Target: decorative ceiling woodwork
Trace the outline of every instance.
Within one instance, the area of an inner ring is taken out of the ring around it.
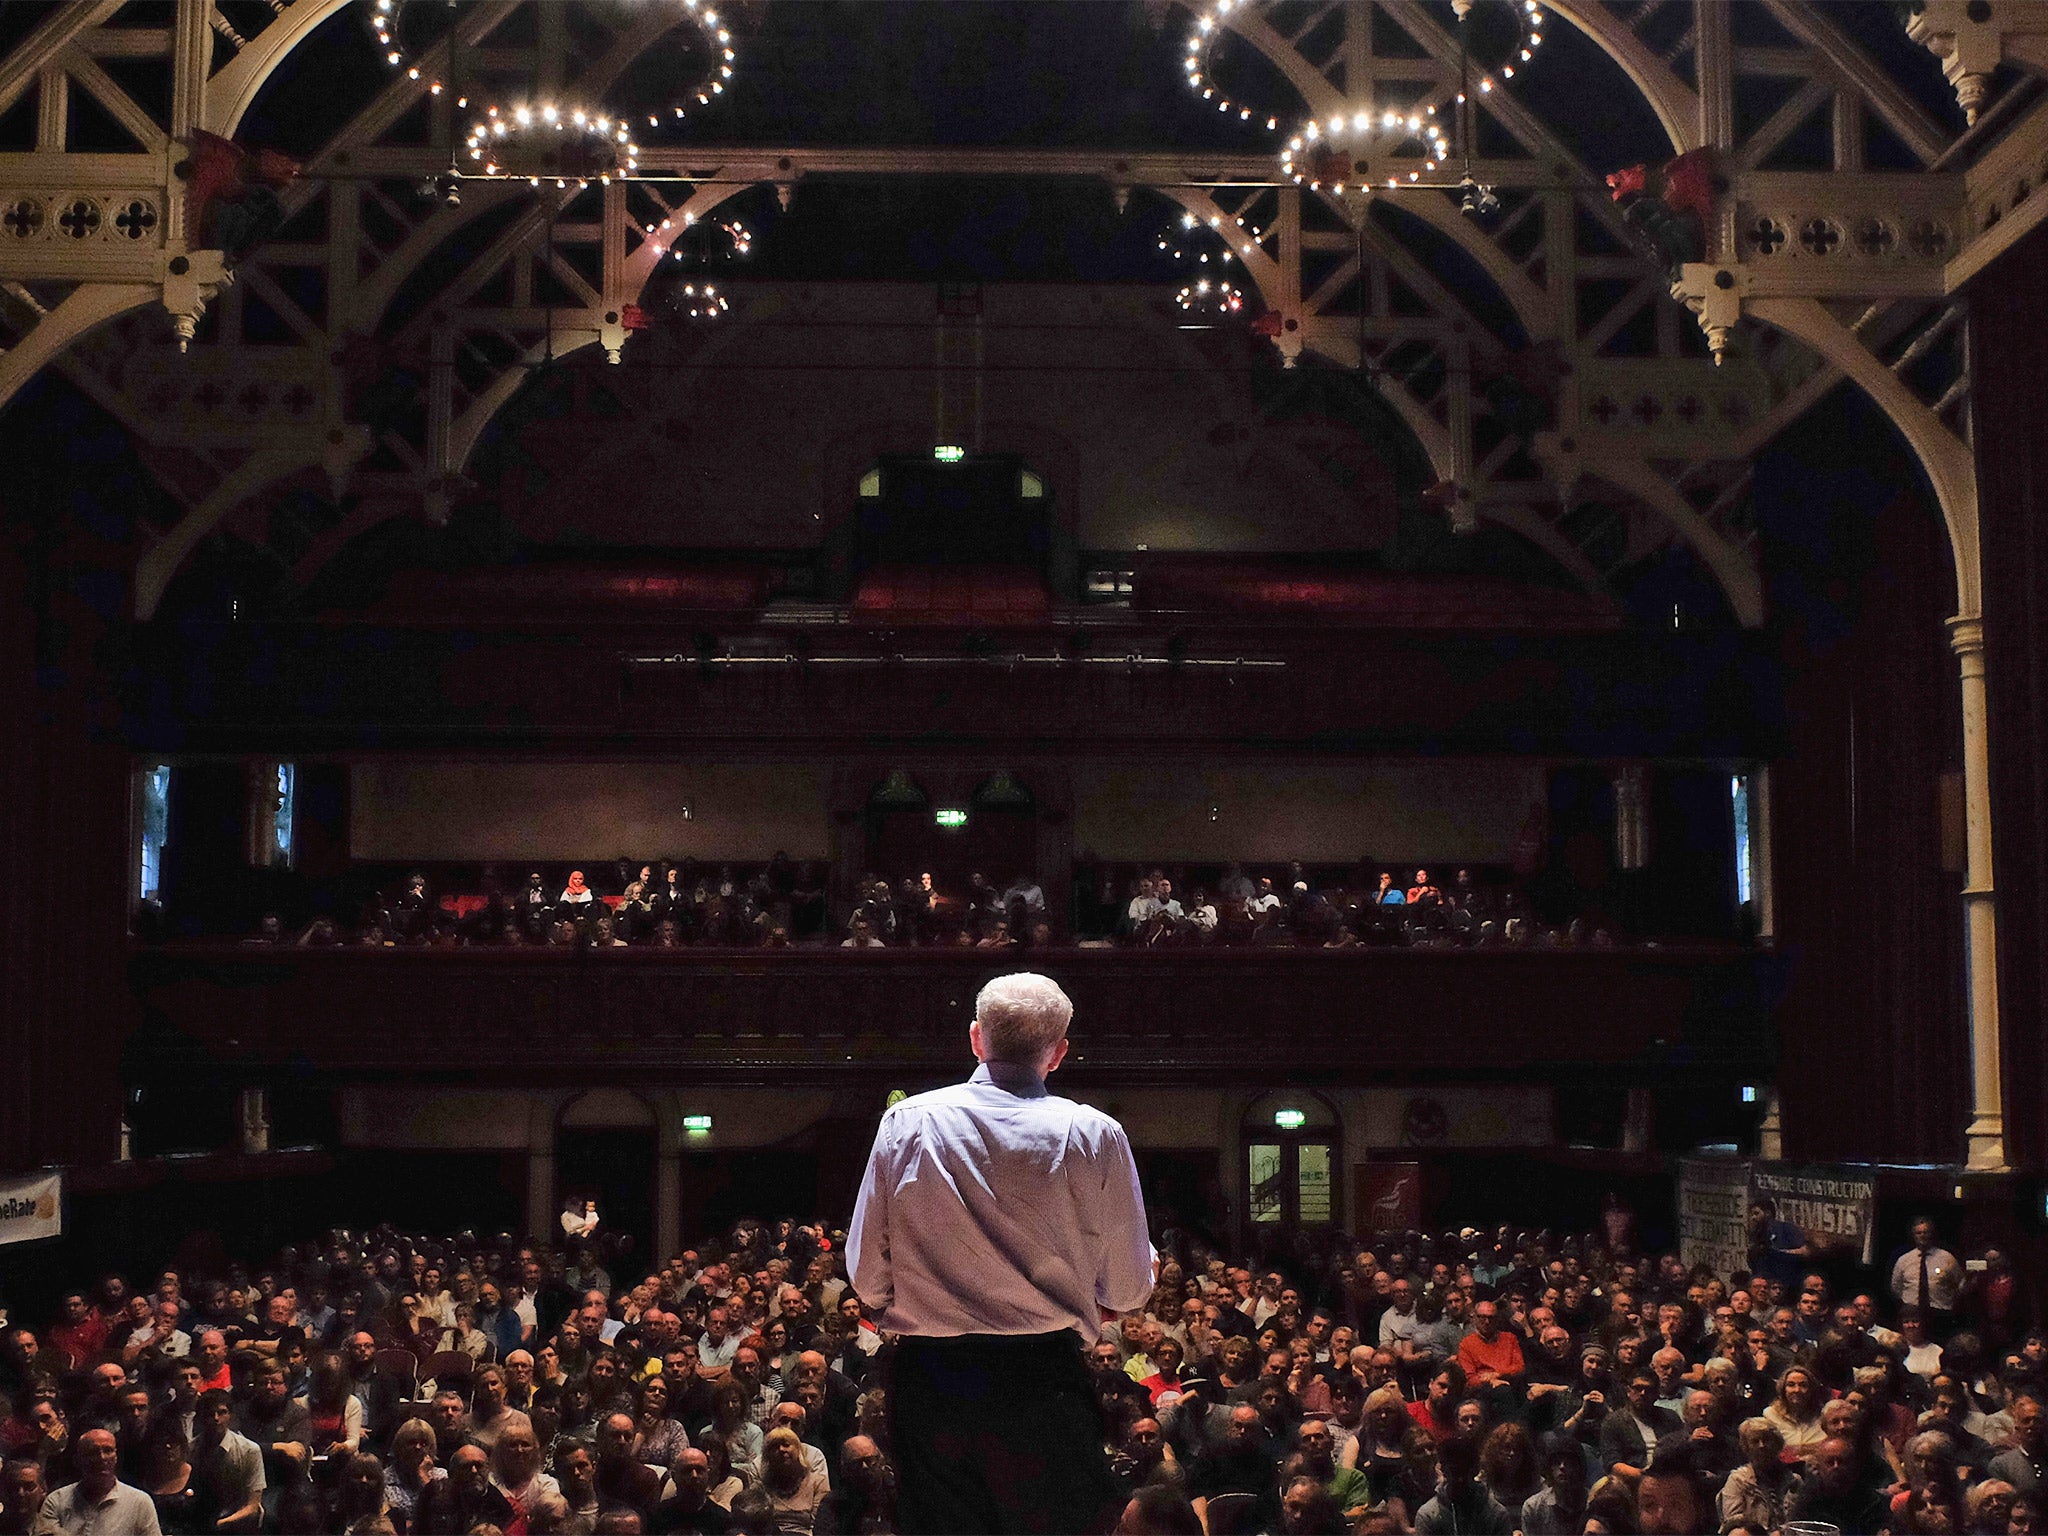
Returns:
[[[0,401],[52,365],[128,426],[186,513],[139,563],[136,606],[150,615],[188,554],[236,512],[302,484],[348,494],[347,536],[391,517],[444,518],[484,429],[540,362],[592,346],[630,357],[632,315],[677,230],[764,185],[788,200],[809,176],[995,176],[1079,179],[1165,198],[1234,236],[1248,308],[1290,366],[1305,353],[1368,375],[1427,452],[1454,528],[1489,519],[1530,540],[1588,586],[1670,543],[1693,550],[1744,625],[1762,621],[1761,583],[1747,509],[1748,459],[1836,383],[1849,379],[1876,398],[1925,464],[1949,524],[1963,616],[1976,613],[1975,501],[1960,285],[2048,213],[2047,25],[2026,5],[1930,0],[1907,28],[1943,64],[1971,126],[1943,122],[1814,0],[1564,0],[1547,25],[1577,28],[1634,88],[1669,142],[1636,147],[1646,161],[1703,150],[1718,179],[1698,258],[1666,273],[1574,142],[1571,127],[1506,88],[1473,97],[1459,145],[1502,206],[1488,221],[1462,216],[1455,188],[1331,195],[1289,185],[1273,155],[1183,150],[644,146],[644,181],[591,188],[464,183],[457,206],[418,190],[447,168],[466,124],[452,102],[402,73],[376,92],[279,194],[277,231],[241,257],[200,245],[185,172],[199,132],[231,138],[271,76],[346,0],[177,0],[175,7],[67,0],[0,60],[0,114],[35,100],[35,147],[0,159]],[[1460,52],[1450,9],[1424,0],[1237,6],[1226,23],[1297,95],[1288,112],[1433,105],[1456,118]],[[520,0],[476,0],[420,60],[427,76],[444,73],[451,44],[511,74],[544,68],[580,99],[596,100],[677,22],[681,12],[596,6],[576,48],[513,24]],[[1734,339],[1718,369],[1693,319],[1713,343]],[[78,131],[85,102],[98,126],[89,147]]]

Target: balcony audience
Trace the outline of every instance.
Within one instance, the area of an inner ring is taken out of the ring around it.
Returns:
[[[264,913],[243,945],[316,949],[531,948],[578,952],[657,948],[765,949],[1040,948],[1063,943],[1091,947],[1341,950],[1369,947],[1567,949],[1623,943],[1623,928],[1603,915],[1541,919],[1527,894],[1505,875],[1461,865],[1447,886],[1436,885],[1428,867],[1310,867],[1297,861],[1256,874],[1239,865],[1100,865],[1083,856],[1066,911],[1055,910],[1039,880],[1028,871],[1013,872],[1002,885],[980,870],[956,880],[924,868],[892,879],[872,870],[844,883],[836,900],[826,867],[777,855],[763,864],[710,867],[685,860],[564,867],[554,875],[533,869],[516,895],[500,885],[495,870],[449,875],[446,891],[417,869],[388,885],[365,890],[373,871],[352,877],[360,894],[288,924],[280,913]],[[158,943],[167,929],[161,912],[137,918],[136,938]],[[1934,1254],[1931,1291],[1939,1305],[1951,1258]],[[1911,1368],[1924,1374],[1935,1355],[1923,1347]],[[144,1320],[120,1314],[107,1324],[132,1329]]]

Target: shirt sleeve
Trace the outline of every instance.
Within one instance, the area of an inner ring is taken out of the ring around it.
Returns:
[[[884,1115],[863,1178],[847,1240],[848,1281],[872,1316],[879,1318],[893,1300],[893,1282],[889,1246],[889,1199],[895,1175],[891,1153],[892,1116]]]
[[[1102,1180],[1098,1230],[1102,1235],[1103,1251],[1097,1286],[1098,1306],[1119,1313],[1140,1309],[1150,1296],[1154,1281],[1155,1252],[1150,1242],[1141,1186],[1133,1155],[1123,1129],[1112,1122],[1106,1127],[1100,1152]]]

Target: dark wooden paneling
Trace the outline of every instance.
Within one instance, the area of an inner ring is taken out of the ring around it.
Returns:
[[[819,1073],[954,1066],[979,984],[1022,963],[972,951],[787,951],[770,954],[555,951],[328,951],[172,948],[137,952],[129,970],[146,1023],[130,1071],[157,1078],[298,1066],[341,1075],[447,1073],[520,1082],[652,1072],[817,1082]],[[1549,1077],[1598,1070],[1650,1075],[1671,1064],[1724,1077],[1761,1068],[1775,968],[1769,955],[1733,950],[1644,949],[1582,952],[1420,951],[1140,954],[1107,950],[1042,951],[1029,962],[1061,981],[1077,1004],[1072,1074],[1139,1074],[1151,1080],[1233,1080],[1245,1074],[1364,1081],[1413,1075]]]
[[[1789,988],[1780,1021],[1786,1147],[1794,1155],[1822,1158],[1943,1161],[1960,1158],[1967,1107],[1968,1038],[1963,1004],[1961,879],[1940,867],[1939,775],[1960,763],[1959,684],[1943,621],[1954,612],[1953,566],[1940,517],[1905,448],[1865,401],[1844,389],[1758,462],[1757,489],[1774,634],[1784,656],[1787,751],[1771,765],[1777,936],[1788,957]]]
[[[113,679],[123,660],[121,615],[129,599],[128,513],[93,471],[122,452],[85,411],[31,389],[0,419],[0,460],[10,460],[0,483],[0,861],[0,1062],[0,1170],[112,1159],[118,1145],[119,1087],[114,1069],[128,1001],[116,964],[131,877],[128,859],[128,758]],[[60,444],[49,457],[11,460],[13,446],[34,439]]]
[[[1985,616],[1987,690],[2007,1148],[2011,1159],[2037,1169],[2048,1165],[2048,1048],[2043,1026],[2048,980],[2048,439],[2041,417],[2048,382],[2048,230],[2037,230],[1980,275],[1970,288],[1971,348]]]

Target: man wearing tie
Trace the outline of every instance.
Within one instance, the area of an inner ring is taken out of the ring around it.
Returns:
[[[980,1064],[968,1082],[906,1099],[883,1115],[847,1240],[852,1285],[882,1331],[901,1336],[888,1389],[904,1533],[1077,1532],[1104,1528],[1120,1492],[1107,1467],[1099,1405],[1080,1345],[1097,1337],[1103,1315],[1138,1309],[1150,1295],[1156,1269],[1135,1164],[1123,1129],[1108,1115],[1047,1092],[1044,1080],[1065,1058],[1072,1003],[1048,977],[1020,973],[992,980],[978,996],[968,1038]]]
[[[1923,1216],[1913,1221],[1911,1231],[1914,1246],[1896,1260],[1891,1277],[1891,1290],[1902,1306],[1918,1307],[1928,1319],[1935,1334],[1944,1337],[1952,1330],[1958,1294],[1963,1276],[1962,1267],[1954,1254],[1938,1245],[1933,1221]]]

